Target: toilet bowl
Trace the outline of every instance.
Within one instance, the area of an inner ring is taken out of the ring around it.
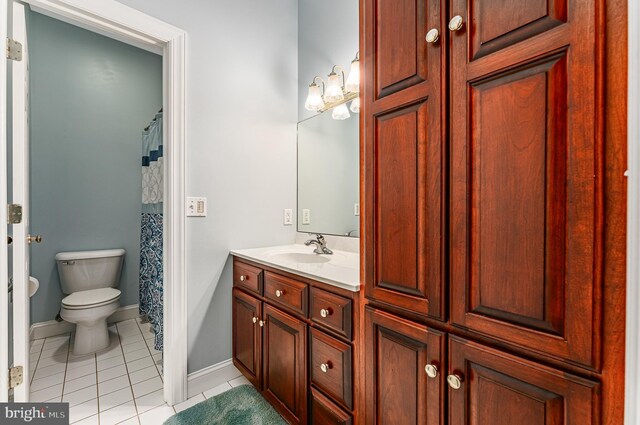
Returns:
[[[108,250],[71,252],[58,253],[55,258],[57,263],[61,286],[63,291],[67,296],[62,300],[60,316],[66,321],[76,325],[73,353],[78,355],[94,353],[108,347],[110,342],[107,324],[107,318],[117,310],[121,292],[116,288],[119,283],[125,251],[121,249]]]

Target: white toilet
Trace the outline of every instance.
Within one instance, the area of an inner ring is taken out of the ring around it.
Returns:
[[[101,350],[109,346],[109,337],[106,319],[118,309],[121,291],[116,288],[119,284],[125,252],[123,249],[70,252],[57,253],[55,257],[63,293],[68,295],[63,299],[60,315],[65,321],[76,324],[76,328],[73,353],[77,355],[93,353]]]

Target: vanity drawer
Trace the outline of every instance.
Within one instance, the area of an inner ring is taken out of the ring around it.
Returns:
[[[352,300],[323,290],[312,286],[310,294],[310,317],[313,321],[350,340],[352,337]]]
[[[263,271],[256,267],[234,260],[233,269],[233,282],[234,286],[241,287],[260,295],[262,294],[262,277]]]
[[[337,401],[350,409],[353,409],[352,372],[352,349],[350,345],[331,337],[319,330],[311,328],[310,347],[311,382],[316,386],[332,397]]]
[[[308,286],[304,283],[282,276],[266,271],[265,274],[264,294],[265,298],[271,300],[280,305],[306,317],[307,315],[307,300]]]
[[[311,391],[311,423],[314,425],[352,425],[352,417],[341,408],[336,405],[312,386]]]

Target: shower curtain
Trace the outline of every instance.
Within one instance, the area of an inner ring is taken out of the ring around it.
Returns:
[[[148,127],[144,129],[142,136],[142,205],[140,255],[139,308],[141,315],[147,318],[155,335],[154,348],[162,352],[163,345],[163,148],[162,125],[162,115],[160,111]]]

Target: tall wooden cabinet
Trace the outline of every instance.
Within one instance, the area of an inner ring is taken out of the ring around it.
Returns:
[[[361,0],[363,81],[362,90],[363,266],[366,301],[365,316],[366,424],[612,424],[621,424],[623,376],[624,294],[624,224],[615,217],[625,208],[624,158],[626,107],[626,56],[614,53],[626,39],[626,3],[621,0]]]

